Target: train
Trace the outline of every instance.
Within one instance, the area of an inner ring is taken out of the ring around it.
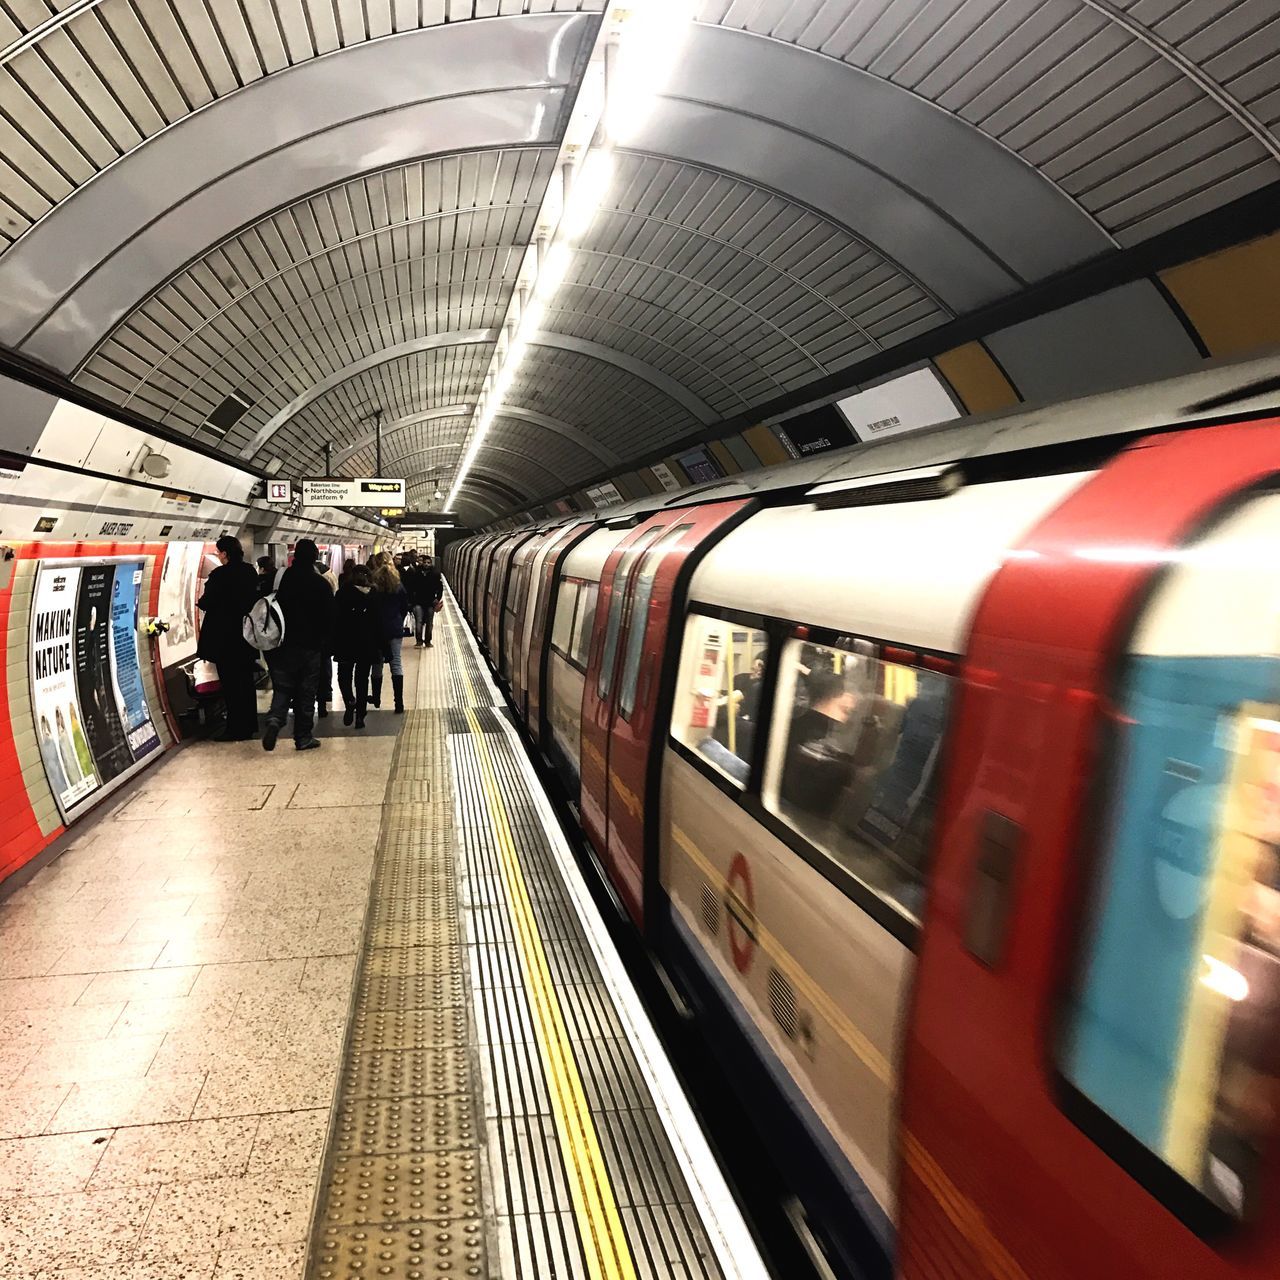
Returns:
[[[592,862],[767,1136],[805,1244],[823,1274],[910,1280],[1259,1279],[1280,1273],[1280,359],[1261,359],[1047,408],[995,416],[709,483],[594,513],[477,533],[445,549],[445,576],[544,768],[557,779]]]

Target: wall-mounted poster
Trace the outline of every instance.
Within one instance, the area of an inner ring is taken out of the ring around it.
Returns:
[[[158,608],[158,615],[170,628],[160,638],[160,653],[162,666],[169,667],[193,657],[196,651],[198,636],[198,614],[196,603],[204,543],[184,541],[171,543],[166,548],[161,574]]]
[[[100,786],[79,716],[75,663],[75,623],[80,570],[73,567],[41,568],[33,597],[30,650],[33,716],[41,755],[53,795],[63,814]]]
[[[138,646],[137,605],[144,564],[137,559],[100,562],[42,563],[36,581],[31,618],[30,650],[32,707],[39,746],[50,787],[65,819],[92,796],[130,774],[146,756],[161,746],[144,693]]]

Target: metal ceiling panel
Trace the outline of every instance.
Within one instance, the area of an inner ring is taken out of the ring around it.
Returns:
[[[69,372],[78,365],[117,319],[175,271],[261,214],[352,176],[417,157],[426,138],[449,138],[451,151],[553,140],[559,129],[563,92],[594,19],[556,14],[430,29],[347,50],[338,58],[313,60],[257,82],[136,149],[66,201],[0,257],[0,291],[11,304],[0,318],[0,339]]]
[[[1280,18],[1273,0],[882,0],[873,5],[855,0],[769,0],[756,4],[709,0],[700,7],[703,20],[798,45],[855,67],[952,113],[1036,167],[1122,243],[1132,243],[1280,177],[1275,126],[1280,105],[1275,68],[1265,69],[1280,49]],[[970,181],[967,191],[983,199],[987,187]],[[924,152],[923,141],[904,150]]]

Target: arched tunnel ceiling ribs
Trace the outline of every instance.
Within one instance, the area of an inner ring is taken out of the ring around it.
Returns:
[[[1280,178],[1280,43],[1274,11],[1244,0],[870,0],[701,0],[699,22],[666,93],[619,162],[615,180],[491,434],[494,468],[476,473],[487,503],[498,499],[503,448],[532,455],[568,485],[906,340],[1109,249],[1135,243]],[[232,394],[249,407],[225,436],[200,435],[229,453],[313,471],[326,441],[355,466],[375,407],[399,429],[442,407],[474,404],[564,125],[564,104],[597,21],[588,10],[477,19],[475,7],[376,0],[247,0],[239,6],[103,0],[62,21],[49,0],[31,0],[22,26],[0,32],[0,340],[177,429],[195,433]],[[423,152],[444,137],[448,154]]]

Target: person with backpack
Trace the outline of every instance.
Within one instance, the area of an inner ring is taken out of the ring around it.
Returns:
[[[277,591],[265,603],[275,605],[283,624],[283,635],[277,646],[268,650],[268,663],[272,677],[273,693],[263,738],[263,749],[273,751],[292,704],[296,750],[308,750],[321,746],[313,734],[317,694],[323,663],[329,659],[335,607],[334,596],[326,580],[316,571],[318,548],[310,538],[297,542],[292,563],[281,575]]]
[[[382,660],[386,652],[382,617],[372,585],[372,577],[367,567],[359,564],[349,575],[345,575],[336,597],[336,617],[332,655],[337,660],[338,685],[344,704],[344,724],[359,730],[365,728],[371,672],[374,663]]]
[[[391,668],[395,713],[404,712],[403,693],[404,683],[401,646],[404,633],[404,619],[409,607],[408,596],[390,555],[382,551],[375,559],[375,566],[372,577],[376,605],[381,622],[387,662]],[[376,707],[380,705],[383,669],[382,658],[374,663],[371,675],[371,702]]]
[[[257,598],[258,582],[254,568],[245,562],[243,547],[235,536],[223,535],[215,543],[220,566],[211,571],[197,606],[203,613],[196,656],[215,663],[226,709],[226,726],[215,738],[219,741],[243,741],[256,737],[258,727],[254,672],[257,657],[242,635],[243,620]]]

